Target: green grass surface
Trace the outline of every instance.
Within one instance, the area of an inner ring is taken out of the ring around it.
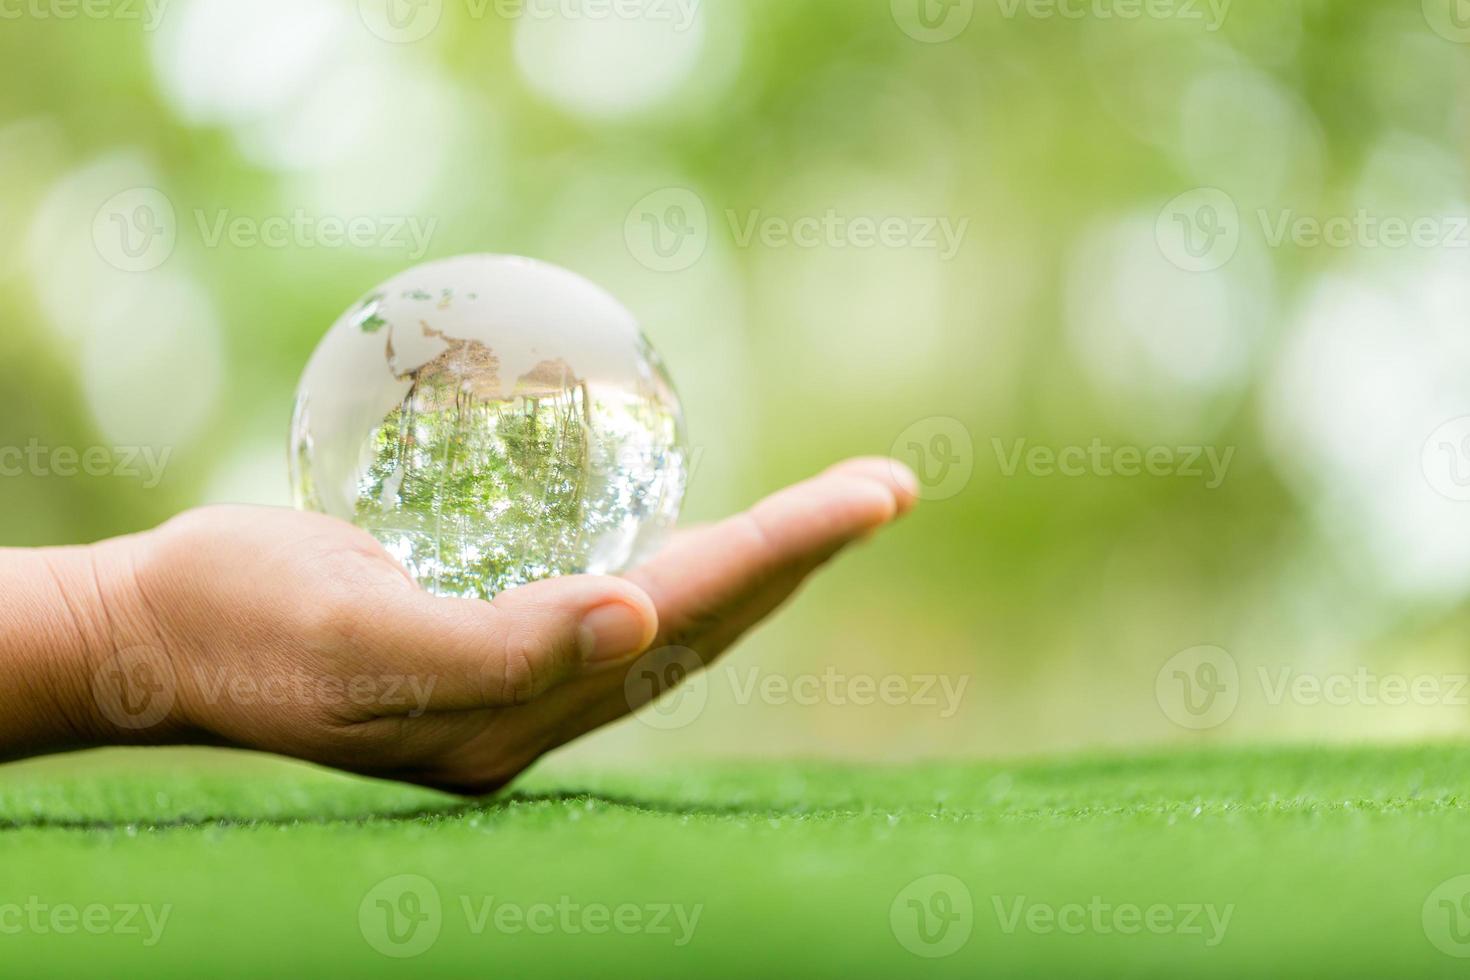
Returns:
[[[1447,955],[1470,919],[1451,920],[1464,890],[1440,884],[1470,872],[1470,748],[1254,751],[1018,764],[942,765],[888,769],[809,765],[719,765],[637,774],[535,774],[504,799],[478,805],[249,756],[107,753],[0,768],[0,972],[7,976],[473,975],[478,976],[977,976],[1150,975],[1445,976],[1464,973],[1470,962]],[[58,907],[104,905],[112,923],[131,905],[170,910],[156,945],[141,911],[138,934],[60,934],[46,917]],[[419,910],[389,878],[403,875],[438,896],[441,914],[399,934],[428,945],[418,957],[396,960],[373,947],[388,944],[381,898],[401,914]],[[939,942],[965,943],[947,958],[921,958],[911,900],[952,920]],[[944,896],[904,889],[928,875],[952,875]],[[1190,928],[1178,929],[1196,905],[1230,916],[1221,935],[1202,908]],[[593,934],[602,909],[633,931]],[[540,933],[517,924],[516,909],[532,916]],[[1046,926],[1051,908],[1068,928]]]

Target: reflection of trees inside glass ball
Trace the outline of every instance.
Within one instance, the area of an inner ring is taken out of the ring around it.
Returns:
[[[486,598],[516,585],[557,575],[619,572],[655,549],[679,511],[688,471],[681,408],[664,369],[628,311],[603,290],[570,272],[532,260],[495,256],[468,256],[421,265],[386,282],[335,324],[313,357],[298,393],[293,431],[292,472],[297,505],[349,520],[372,533],[424,587],[438,594]]]

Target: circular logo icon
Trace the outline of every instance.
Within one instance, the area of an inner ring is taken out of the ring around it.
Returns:
[[[370,32],[388,42],[402,44],[418,42],[431,34],[439,25],[443,12],[443,0],[358,0],[359,15]]]
[[[925,43],[943,43],[954,39],[966,30],[974,16],[975,0],[889,0],[893,18],[902,31],[915,40]]]
[[[974,921],[973,898],[963,881],[951,875],[935,874],[918,879],[901,890],[891,904],[889,915],[892,933],[902,947],[917,956],[928,959],[936,959],[951,956],[967,944],[973,931]]]
[[[1434,32],[1450,41],[1463,44],[1470,43],[1470,0],[1423,0],[1423,11],[1426,21]]]
[[[689,269],[701,259],[709,244],[709,217],[704,201],[694,191],[683,188],[664,188],[645,196],[629,212],[625,221],[625,240],[631,255],[643,266],[654,272],[677,272]]]
[[[1423,473],[1430,486],[1442,496],[1457,502],[1470,502],[1470,415],[1449,421],[1437,428],[1423,446],[1421,460]]]
[[[1443,882],[1428,895],[1422,909],[1422,924],[1426,936],[1434,947],[1450,957],[1470,958],[1470,875],[1462,875]]]
[[[919,494],[922,500],[934,501],[952,498],[964,490],[972,478],[974,466],[974,446],[970,432],[963,422],[949,417],[930,417],[915,423],[903,431],[893,445],[890,455],[894,459],[908,465],[919,481]]]
[[[1238,209],[1233,199],[1223,191],[1215,188],[1199,188],[1177,196],[1164,207],[1156,221],[1156,239],[1161,252],[1170,263],[1187,272],[1208,272],[1220,269],[1232,260],[1239,248],[1241,229]]]
[[[1213,646],[1198,646],[1177,653],[1166,662],[1157,674],[1155,691],[1157,702],[1166,716],[1177,725],[1192,730],[1207,730],[1223,725],[1235,712],[1240,698],[1240,680],[1238,666],[1232,655],[1224,649]]]
[[[177,677],[170,660],[162,651],[147,647],[135,647],[122,650],[107,659],[94,672],[92,679],[92,694],[101,714],[118,727],[130,731],[139,731],[153,727],[167,719],[177,699]]]
[[[442,927],[442,905],[438,890],[431,881],[419,875],[407,874],[386,879],[369,890],[360,904],[358,914],[360,931],[367,943],[376,951],[391,958],[404,959],[420,956],[436,943]]]
[[[177,240],[177,224],[175,210],[169,199],[157,189],[140,187],[123,191],[109,198],[96,213],[92,229],[94,244],[100,256],[113,267],[125,272],[146,272],[161,266],[173,253]]]
[[[625,679],[625,697],[630,708],[641,722],[652,728],[665,731],[682,729],[697,720],[702,714],[708,702],[709,683],[702,659],[692,650],[682,647],[664,647],[645,654],[633,665]]]

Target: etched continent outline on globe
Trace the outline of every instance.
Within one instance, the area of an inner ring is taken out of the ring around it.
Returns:
[[[351,521],[374,535],[424,587],[438,594],[486,598],[519,584],[562,574],[619,572],[654,549],[677,517],[687,477],[682,412],[667,374],[630,313],[606,292],[571,272],[532,260],[501,256],[468,256],[416,266],[374,290],[334,325],[311,360],[298,393],[293,429],[292,472],[297,504]]]

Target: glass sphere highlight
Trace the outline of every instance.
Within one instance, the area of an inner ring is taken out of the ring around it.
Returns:
[[[485,598],[530,581],[568,574],[621,572],[654,551],[678,517],[687,480],[688,458],[681,407],[669,377],[629,311],[608,293],[571,271],[519,257],[473,255],[422,264],[381,284],[337,321],[313,355],[297,392],[291,439],[292,484],[297,506],[343,518],[370,532],[424,588],[438,595]]]

